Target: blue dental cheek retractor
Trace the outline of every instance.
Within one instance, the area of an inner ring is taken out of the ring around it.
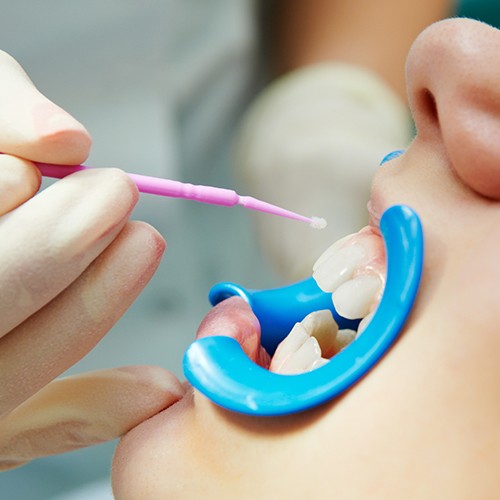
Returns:
[[[354,384],[373,367],[395,341],[411,310],[419,287],[423,263],[423,232],[417,213],[407,206],[395,205],[385,211],[380,222],[380,229],[385,243],[387,259],[387,279],[382,298],[372,319],[362,334],[320,368],[297,375],[284,375],[271,372],[259,366],[248,358],[236,340],[222,336],[206,337],[193,342],[184,355],[184,373],[190,383],[215,403],[227,409],[246,414],[261,416],[283,415],[303,411],[326,402],[338,395]],[[325,309],[330,309],[340,328],[356,328],[359,321],[347,320],[339,316],[334,307],[331,294],[321,291],[312,277],[301,282],[282,288],[267,290],[247,290],[233,283],[219,283],[210,290],[209,300],[214,305],[231,296],[240,296],[248,302],[261,325],[261,342],[269,353],[273,353],[278,344],[286,337],[296,322],[300,322],[310,312]]]

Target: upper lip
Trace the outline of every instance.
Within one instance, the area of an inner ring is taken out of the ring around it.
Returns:
[[[379,227],[381,215],[377,205],[374,201],[373,196],[372,196],[368,202],[367,204],[367,208],[369,216],[369,225],[377,228]]]

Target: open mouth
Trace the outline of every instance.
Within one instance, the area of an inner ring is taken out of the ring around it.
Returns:
[[[311,312],[301,321],[295,324],[292,330],[278,346],[270,362],[269,369],[274,372],[284,374],[294,374],[303,373],[322,366],[359,336],[372,319],[383,293],[386,277],[386,258],[383,240],[379,230],[373,226],[366,226],[358,232],[336,242],[323,253],[313,267],[313,277],[321,289],[332,294],[332,300],[338,314],[346,319],[361,319],[357,329],[340,329],[330,310],[320,310]]]
[[[290,375],[304,373],[321,367],[346,347],[364,331],[370,322],[381,299],[385,285],[387,268],[384,241],[377,227],[370,225],[335,242],[319,257],[313,268],[312,277],[322,291],[330,294],[336,311],[342,318],[359,321],[356,329],[340,327],[330,309],[318,309],[311,312],[300,321],[296,322],[276,348],[268,353],[261,344],[260,328],[245,316],[242,303],[237,307],[232,301],[223,300],[203,321],[198,332],[198,338],[208,337],[212,335],[223,335],[235,339],[251,360],[274,373]]]
[[[228,409],[254,415],[279,415],[301,411],[325,402],[349,388],[373,367],[392,345],[404,326],[417,295],[423,266],[424,250],[422,226],[418,216],[409,206],[393,205],[382,214],[378,228],[373,225],[337,242],[317,260],[311,279],[280,289],[258,291],[245,289],[232,283],[220,283],[211,290],[210,300],[215,305],[200,328],[199,337],[188,349],[184,357],[184,372],[189,382],[214,402]],[[235,318],[246,319],[247,328],[236,327]],[[249,327],[248,317],[258,318],[257,327]],[[356,330],[346,330],[344,325],[350,322],[358,325]],[[270,360],[262,346],[269,346]],[[362,321],[348,320],[357,317]],[[246,306],[246,315],[241,307]],[[336,318],[331,320],[329,312]]]

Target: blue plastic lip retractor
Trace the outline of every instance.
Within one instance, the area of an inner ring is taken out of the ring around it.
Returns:
[[[272,416],[300,412],[329,401],[353,385],[376,364],[397,338],[412,308],[419,286],[422,272],[424,248],[422,227],[418,215],[409,206],[395,205],[385,211],[380,222],[380,229],[385,243],[387,258],[387,278],[382,298],[373,318],[362,334],[323,366],[310,372],[294,375],[284,375],[271,372],[259,366],[248,358],[236,340],[222,336],[206,337],[193,342],[186,351],[184,358],[184,373],[190,383],[215,403],[229,410],[256,416]],[[231,296],[238,295],[248,302],[261,324],[261,343],[272,353],[281,340],[288,334],[295,323],[300,321],[313,310],[330,309],[340,328],[351,328],[357,324],[338,316],[333,306],[331,295],[320,290],[312,277],[301,282],[282,288],[266,290],[247,290],[232,283],[221,283],[213,287],[209,297],[213,305]]]

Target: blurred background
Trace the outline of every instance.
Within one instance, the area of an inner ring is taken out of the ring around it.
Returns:
[[[258,51],[255,3],[247,0],[119,0],[46,0],[39,2],[32,0],[3,1],[0,13],[0,47],[18,59],[41,92],[79,119],[93,136],[94,142],[88,166],[115,166],[132,172],[240,189],[231,173],[231,145],[238,121],[258,87]],[[156,364],[167,368],[182,378],[181,364],[183,352],[192,339],[200,320],[209,308],[206,293],[215,282],[229,280],[255,289],[281,285],[280,280],[261,255],[255,241],[250,217],[266,217],[262,215],[251,215],[242,208],[221,208],[185,201],[143,195],[132,217],[151,223],[165,236],[168,247],[159,271],[136,302],[96,349],[70,371],[77,372],[130,364]],[[66,498],[76,488],[108,479],[114,442],[88,449],[38,460],[19,469],[0,474],[0,499],[32,500]],[[467,0],[460,5],[459,14],[482,19],[497,25],[500,15],[493,1]],[[82,498],[100,498],[102,490],[82,492]]]

